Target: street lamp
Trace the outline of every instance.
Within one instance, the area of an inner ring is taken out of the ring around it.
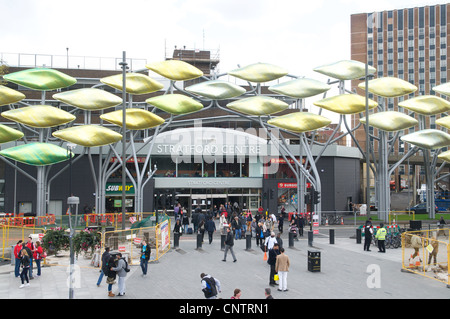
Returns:
[[[69,299],[73,299],[74,289],[73,291],[74,271],[74,256],[73,241],[73,237],[75,233],[75,229],[77,226],[77,219],[78,211],[79,197],[71,196],[67,199],[67,203],[69,206],[69,222],[70,232],[69,236],[70,252],[70,257],[69,280]],[[75,204],[75,221],[73,226],[72,224],[72,211]]]

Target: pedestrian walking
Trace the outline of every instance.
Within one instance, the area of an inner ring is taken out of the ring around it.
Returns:
[[[438,222],[438,226],[439,230],[436,236],[436,238],[441,235],[445,236],[445,232],[444,229],[443,229],[446,224],[445,220],[444,220],[443,216],[441,216],[439,221]]]
[[[378,241],[378,246],[379,252],[386,253],[385,246],[386,230],[383,223],[381,223],[379,228],[376,234],[376,238]]]
[[[112,270],[116,272],[118,277],[118,286],[119,292],[117,296],[124,296],[126,290],[125,279],[129,270],[128,265],[124,258],[122,258],[122,254],[118,252],[117,256],[118,260],[117,261],[117,266],[115,267],[111,267],[111,271]]]
[[[283,248],[281,249],[280,250],[280,255],[277,256],[276,260],[275,271],[278,273],[279,277],[279,286],[278,291],[288,291],[287,286],[287,277],[289,270],[290,265],[290,261],[289,257],[285,254],[285,249]]]
[[[108,262],[111,257],[110,252],[109,254],[110,249],[109,247],[105,247],[105,250],[101,258],[101,268],[99,277],[97,282],[97,286],[99,287],[103,278],[106,273],[106,275],[108,274],[108,270],[107,265],[108,267]]]
[[[241,239],[241,235],[242,225],[240,220],[238,216],[236,216],[231,223],[231,226],[235,235],[235,238],[236,240]]]
[[[21,240],[19,240],[16,244],[13,251],[15,259],[15,276],[16,278],[20,277],[21,256],[20,253],[23,247],[22,246],[23,241]]]
[[[231,253],[231,254],[233,258],[233,262],[236,262],[237,260],[236,258],[233,250],[234,242],[233,233],[232,235],[231,230],[228,226],[226,229],[227,235],[225,241],[225,246],[224,257],[222,261],[226,262],[226,260],[227,254],[229,249]]]
[[[143,240],[141,245],[140,252],[141,255],[140,260],[140,264],[142,272],[142,276],[145,277],[147,274],[148,266],[149,258],[150,260],[151,249],[150,247],[145,240]]]
[[[202,290],[206,299],[217,299],[218,292],[219,293],[221,293],[221,285],[219,280],[207,274],[203,273],[201,273],[200,278],[201,276]]]
[[[211,244],[213,240],[213,235],[216,230],[215,222],[213,221],[212,217],[209,217],[205,224],[205,229],[208,233],[209,244]]]
[[[270,286],[275,286],[276,284],[275,278],[274,278],[276,273],[275,268],[277,257],[280,253],[279,247],[278,243],[275,243],[272,249],[269,250],[268,258],[267,262],[270,266],[269,283]]]
[[[18,287],[21,288],[26,287],[30,285],[29,282],[28,274],[31,261],[31,259],[29,256],[28,252],[24,249],[22,249],[20,253],[21,259],[21,266],[22,270],[20,274],[21,281],[21,285]],[[26,285],[25,283],[26,280]]]
[[[182,221],[182,225],[184,229],[184,233],[186,234],[188,233],[189,221],[189,216],[188,218],[187,213],[184,213],[183,216]]]

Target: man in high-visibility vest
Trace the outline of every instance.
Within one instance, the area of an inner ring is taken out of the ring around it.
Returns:
[[[378,244],[379,252],[381,252],[385,253],[385,240],[387,231],[386,230],[383,223],[381,223],[379,228],[376,234],[376,239],[378,240]]]

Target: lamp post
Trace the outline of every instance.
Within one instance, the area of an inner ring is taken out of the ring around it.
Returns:
[[[79,197],[71,196],[67,199],[67,203],[69,206],[69,222],[70,232],[69,236],[70,252],[70,256],[69,279],[69,299],[73,299],[74,291],[73,287],[74,279],[74,256],[73,241],[73,237],[75,233],[75,229],[77,226],[77,219],[78,211]],[[73,226],[72,223],[72,210],[74,206],[75,204],[75,222]]]

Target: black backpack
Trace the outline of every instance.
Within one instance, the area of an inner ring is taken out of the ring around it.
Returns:
[[[206,287],[203,291],[206,298],[209,298],[213,296],[217,295],[217,290],[214,278],[212,277],[205,277],[201,280],[204,280],[206,284]]]
[[[125,258],[122,258],[125,263],[125,269],[124,267],[125,272],[128,272],[126,273],[130,272],[130,269],[127,262]]]

